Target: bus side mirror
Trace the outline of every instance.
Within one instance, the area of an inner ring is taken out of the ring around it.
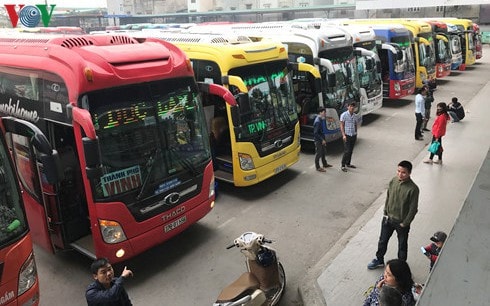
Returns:
[[[238,106],[232,106],[231,109],[231,114],[233,125],[234,127],[238,127],[241,123],[240,116],[240,111]]]
[[[322,91],[322,82],[321,78],[315,78],[313,83],[313,87],[312,91],[313,90],[315,94],[321,93]]]
[[[367,58],[365,64],[366,62],[366,70],[372,70],[373,68],[373,59],[371,58]]]
[[[397,52],[397,59],[398,61],[403,60],[403,53],[401,52]]]
[[[63,179],[63,171],[61,167],[61,162],[58,154],[56,150],[52,150],[52,154],[47,154],[39,152],[39,159],[43,166],[42,170],[45,176],[48,183],[51,184],[55,184]]]
[[[336,81],[336,74],[334,73],[331,73],[327,74],[327,82],[329,87],[331,87],[335,86],[337,82]]]
[[[100,167],[101,161],[99,142],[98,137],[95,139],[91,139],[87,137],[83,137],[82,141],[83,143],[84,153],[86,165],[86,171],[88,179],[92,179],[100,176],[102,172]]]

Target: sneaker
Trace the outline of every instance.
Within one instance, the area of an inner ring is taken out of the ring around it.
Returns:
[[[438,161],[433,161],[433,163],[437,164],[441,164],[442,166],[442,160],[436,160]]]
[[[317,171],[321,172],[325,172],[327,171],[323,168],[317,168]]]
[[[367,268],[371,270],[376,269],[382,267],[384,267],[384,262],[383,260],[379,260],[376,258],[375,257],[367,266]]]
[[[341,169],[343,172],[347,172],[347,168],[344,166],[342,166]]]
[[[421,136],[418,137],[415,137],[415,140],[422,141],[425,139]]]
[[[433,164],[433,160],[429,159],[425,160],[422,162],[429,164]]]
[[[429,129],[425,128],[424,127],[423,131],[431,131]]]
[[[327,163],[324,167],[324,168],[328,168],[333,167],[332,165]]]
[[[348,164],[350,165],[345,165],[349,168],[354,168],[352,169],[358,168],[354,165]]]

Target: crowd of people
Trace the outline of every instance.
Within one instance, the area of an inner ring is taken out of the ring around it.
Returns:
[[[411,224],[418,210],[419,188],[411,178],[412,163],[404,159],[398,164],[397,175],[390,181],[385,202],[376,256],[366,267],[371,270],[384,267],[384,273],[368,291],[363,306],[413,306],[423,287],[412,280],[412,274],[407,263],[408,239]],[[444,102],[437,103],[435,118],[431,130],[427,129],[434,100],[434,89],[426,85],[420,89],[415,97],[415,115],[416,119],[415,134],[415,140],[424,140],[423,134],[430,131],[432,135],[432,140],[429,146],[430,155],[423,163],[442,165],[443,148],[442,139],[445,135],[448,122],[460,122],[465,116],[465,111],[457,97],[453,97],[449,105]],[[344,152],[341,162],[341,171],[348,172],[347,168],[357,168],[351,162],[352,154],[357,137],[359,119],[354,112],[355,103],[350,103],[346,111],[340,115],[340,125],[344,146]],[[316,147],[315,164],[317,171],[324,172],[326,167],[332,167],[326,161],[326,144],[325,137],[322,133],[322,123],[325,119],[325,109],[320,109],[314,125],[315,141]],[[430,261],[429,271],[433,267],[448,235],[438,230],[430,239],[433,243],[421,248],[422,252]],[[394,231],[397,233],[398,243],[398,258],[390,260],[385,264],[384,257],[387,251],[388,243]],[[323,163],[323,167],[318,163],[321,159]],[[439,158],[434,160],[435,155]]]

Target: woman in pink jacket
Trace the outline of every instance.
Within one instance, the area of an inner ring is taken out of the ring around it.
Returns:
[[[429,159],[424,161],[424,163],[432,164],[434,163],[438,164],[442,164],[442,155],[443,151],[442,142],[442,138],[446,132],[446,128],[447,124],[451,117],[448,114],[448,108],[446,103],[442,102],[437,104],[436,118],[433,124],[432,129],[433,139],[432,137],[432,142],[437,141],[440,143],[439,149],[436,154],[431,153]],[[438,161],[433,161],[434,155],[438,155]]]

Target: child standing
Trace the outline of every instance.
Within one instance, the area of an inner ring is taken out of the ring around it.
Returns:
[[[441,231],[438,231],[434,233],[434,235],[429,239],[434,242],[424,248],[425,250],[424,254],[429,258],[430,262],[430,270],[431,270],[435,263],[447,237],[446,233],[445,233]]]

